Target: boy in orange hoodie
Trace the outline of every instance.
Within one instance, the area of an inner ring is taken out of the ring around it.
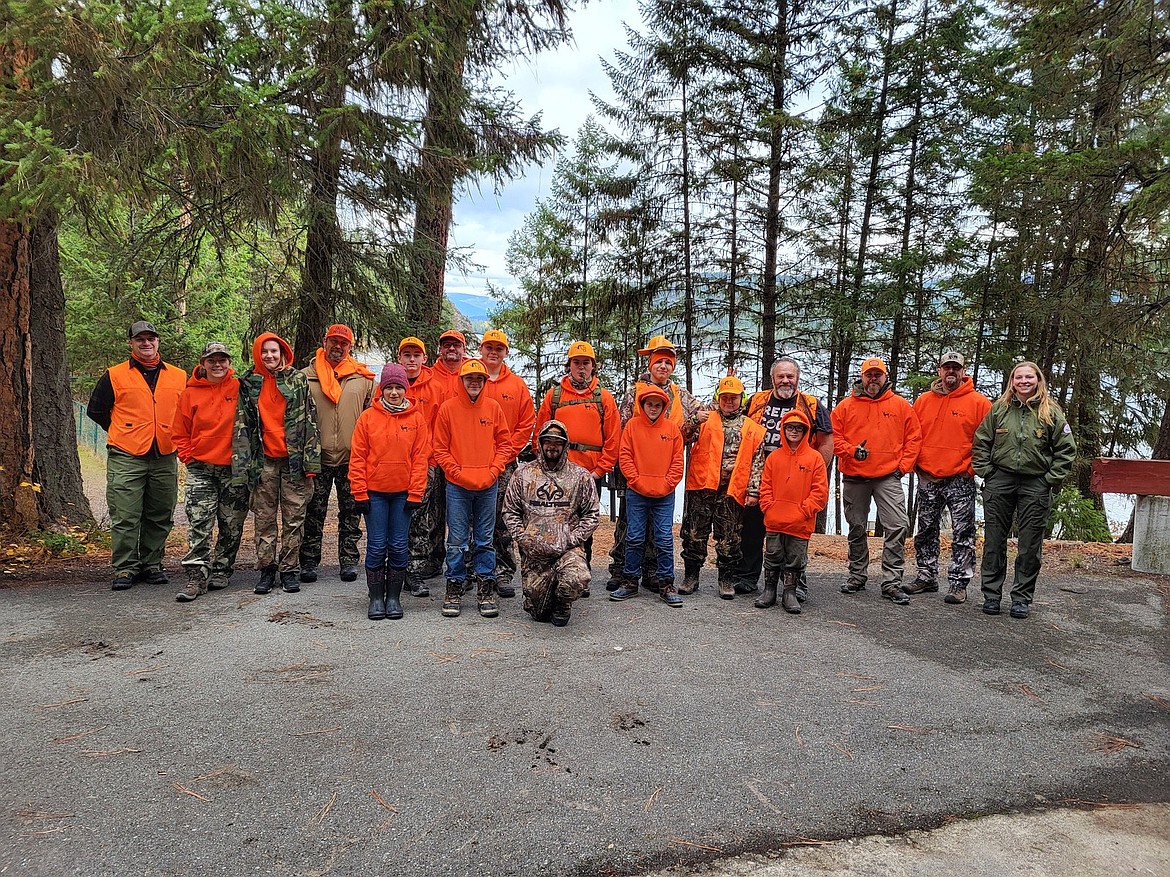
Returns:
[[[641,387],[637,395],[636,411],[624,428],[619,449],[619,466],[627,481],[626,496],[627,523],[626,550],[622,572],[624,581],[609,595],[612,601],[623,601],[638,594],[644,543],[651,537],[657,550],[656,575],[662,600],[672,607],[680,607],[683,602],[674,583],[673,517],[675,502],[674,492],[684,474],[684,441],[679,427],[663,414],[671,400],[665,391],[651,383]]]
[[[807,563],[808,541],[814,530],[817,513],[826,507],[828,499],[828,478],[823,456],[809,444],[811,424],[802,411],[792,408],[781,419],[782,445],[766,458],[760,490],[760,506],[764,514],[766,533],[764,564],[764,593],[753,603],[758,609],[775,606],[778,584],[783,573],[782,607],[789,613],[799,614],[802,608],[795,592]]]
[[[180,602],[192,601],[209,589],[225,589],[233,572],[248,506],[249,493],[243,480],[234,478],[232,472],[232,435],[239,392],[239,381],[234,375],[227,346],[217,340],[204,345],[199,361],[179,398],[172,436],[180,460],[187,468],[185,511],[188,519],[188,552],[182,562],[187,577],[186,586],[175,597]],[[212,536],[218,521],[218,537],[212,561]]]
[[[464,362],[459,371],[460,388],[440,406],[436,419],[434,442],[434,458],[446,476],[447,536],[446,571],[447,581],[442,613],[446,617],[459,616],[467,572],[464,554],[474,534],[472,577],[476,580],[478,607],[481,617],[495,617],[498,613],[495,590],[496,555],[493,547],[498,479],[509,458],[511,441],[504,412],[499,403],[485,394],[487,372],[482,362],[472,359]]]

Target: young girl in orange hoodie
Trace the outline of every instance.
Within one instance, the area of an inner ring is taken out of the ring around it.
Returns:
[[[609,595],[611,600],[622,601],[637,594],[644,544],[649,537],[657,549],[656,575],[662,600],[674,608],[683,605],[674,582],[673,516],[675,501],[674,492],[684,474],[684,446],[682,434],[677,425],[663,414],[671,400],[665,391],[652,384],[646,384],[638,392],[635,414],[624,427],[619,448],[619,466],[627,481],[626,498],[627,519],[626,548],[622,574],[625,581]]]
[[[401,593],[410,556],[408,536],[412,514],[421,504],[427,483],[428,461],[431,451],[431,435],[425,410],[407,399],[408,376],[402,365],[392,363],[384,366],[379,383],[379,398],[359,416],[352,439],[349,476],[356,507],[366,518],[367,538],[365,564],[369,598],[368,619],[402,618]]]
[[[273,333],[263,333],[255,340],[252,350],[253,366],[242,376],[233,442],[233,474],[245,478],[252,491],[257,561],[261,576],[254,592],[266,595],[274,586],[278,568],[283,591],[299,592],[299,553],[306,511],[313,492],[311,479],[321,471],[321,450],[315,410],[306,376],[292,365],[293,352],[288,342]],[[279,510],[283,525],[279,559],[277,517]]]
[[[764,592],[753,604],[758,608],[768,608],[775,605],[778,582],[783,573],[782,607],[788,612],[799,615],[801,608],[795,591],[806,566],[808,542],[814,528],[817,514],[826,507],[828,499],[828,480],[824,458],[808,442],[811,424],[803,412],[793,407],[781,418],[782,444],[766,458],[760,489],[760,507],[763,512],[766,531],[764,566]]]

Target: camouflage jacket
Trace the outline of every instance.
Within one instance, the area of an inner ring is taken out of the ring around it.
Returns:
[[[598,526],[599,502],[593,477],[587,470],[563,457],[559,468],[547,469],[542,455],[538,459],[521,465],[514,474],[505,493],[502,509],[504,523],[522,554],[540,560],[558,558],[567,551],[583,544]]]
[[[275,374],[276,386],[287,402],[284,421],[286,442],[289,454],[289,470],[294,481],[303,479],[306,473],[320,474],[321,468],[321,447],[314,405],[305,374],[289,366]],[[232,461],[233,475],[238,478],[244,476],[249,487],[254,487],[259,481],[264,462],[259,404],[263,378],[253,366],[240,379],[240,388],[232,444]]]

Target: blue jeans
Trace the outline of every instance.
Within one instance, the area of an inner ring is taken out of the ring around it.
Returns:
[[[493,545],[496,512],[497,484],[482,490],[468,490],[448,481],[446,485],[446,497],[447,509],[446,576],[448,580],[462,582],[466,580],[464,553],[468,547],[470,535],[474,531],[474,544],[472,548],[473,573],[484,580],[494,578],[496,566],[496,554]]]
[[[405,508],[407,491],[391,493],[369,491],[370,511],[366,517],[367,537],[365,564],[366,569],[378,569],[385,565],[394,570],[406,569],[409,561],[408,532],[412,513]]]
[[[673,517],[675,496],[673,491],[666,496],[658,498],[647,497],[627,488],[626,495],[627,525],[626,538],[626,551],[623,569],[624,578],[635,580],[640,574],[644,544],[649,537],[657,549],[656,576],[659,580],[674,580]]]

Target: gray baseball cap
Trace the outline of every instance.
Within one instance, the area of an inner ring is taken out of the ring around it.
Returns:
[[[160,334],[153,324],[144,320],[140,320],[132,323],[129,329],[127,338],[131,339],[140,334],[154,334],[157,338]]]

